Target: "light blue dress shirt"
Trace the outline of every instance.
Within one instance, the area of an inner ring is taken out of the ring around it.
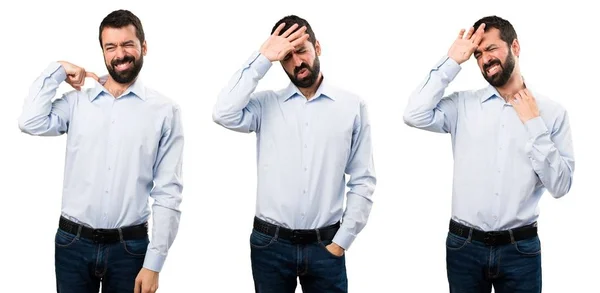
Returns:
[[[347,250],[366,224],[371,208],[376,179],[372,156],[371,131],[365,102],[357,96],[330,85],[325,78],[312,99],[307,100],[293,84],[282,90],[254,92],[257,85],[273,64],[259,52],[253,54],[244,66],[236,72],[228,84],[222,91],[214,108],[213,117],[215,122],[226,128],[243,133],[255,132],[257,137],[257,172],[258,178],[256,216],[268,222],[292,229],[314,229],[333,224],[342,219],[341,227],[332,241]],[[344,210],[345,174],[349,174],[346,210]]]
[[[51,63],[49,67],[35,80],[25,101],[22,114],[19,119],[19,127],[25,133],[38,136],[57,136],[67,133],[66,158],[62,204],[62,216],[94,228],[115,228],[139,224],[148,220],[150,214],[149,201],[151,196],[154,200],[152,210],[153,216],[151,241],[148,247],[144,263],[145,268],[155,271],[161,271],[170,247],[178,231],[180,216],[179,206],[182,199],[182,153],[184,141],[179,106],[156,91],[144,86],[139,80],[132,84],[121,96],[114,98],[103,86],[107,76],[101,78],[100,83],[94,81],[95,87],[78,91],[71,91],[52,101],[61,82],[66,79],[66,72],[59,63]]]
[[[404,121],[410,126],[430,131],[451,134],[454,162],[454,171],[452,207],[452,218],[466,225],[486,231],[505,230],[533,223],[539,216],[538,202],[546,190],[557,199],[568,193],[572,185],[574,166],[573,148],[567,111],[560,105],[534,90],[530,89],[538,105],[540,116],[522,123],[513,107],[503,99],[495,88],[491,86],[478,90],[456,92],[443,96],[448,85],[457,75],[462,67],[452,59],[446,56],[432,69],[426,79],[412,94],[404,114]]]

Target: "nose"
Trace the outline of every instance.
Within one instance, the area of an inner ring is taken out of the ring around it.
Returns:
[[[299,66],[302,64],[302,61],[300,57],[294,53],[293,52],[292,56],[294,64],[294,66],[298,67]]]
[[[495,59],[491,55],[485,52],[483,52],[481,57],[484,64],[486,64],[492,60]]]
[[[117,48],[115,50],[115,57],[119,59],[122,59],[125,55],[125,51],[123,47],[119,46],[117,46]]]

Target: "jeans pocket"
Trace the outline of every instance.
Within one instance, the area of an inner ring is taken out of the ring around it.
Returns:
[[[144,238],[146,239],[134,240],[125,240],[121,242],[123,246],[124,250],[128,255],[138,257],[145,257],[149,242],[149,238]]]
[[[254,230],[253,230],[250,237],[250,244],[252,248],[262,249],[268,247],[275,242],[276,242],[276,237],[272,236],[258,232]]]
[[[468,239],[460,236],[455,235],[451,233],[448,233],[446,241],[446,248],[449,250],[456,251],[461,249],[466,246],[469,242]]]
[[[57,247],[66,248],[78,241],[78,236],[58,229],[55,236],[55,244]]]
[[[324,251],[330,256],[336,258],[341,258],[345,256],[345,251],[339,256],[332,253],[327,249],[327,245],[331,244],[333,242],[330,240],[326,240],[324,241],[320,241],[319,244]]]
[[[538,236],[532,238],[523,240],[517,241],[513,244],[517,252],[523,255],[533,256],[537,255],[541,253],[541,244]]]

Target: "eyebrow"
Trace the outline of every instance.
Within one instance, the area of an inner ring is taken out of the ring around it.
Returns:
[[[489,45],[484,49],[485,51],[489,50],[493,47],[497,45],[495,44],[491,44]],[[481,52],[480,50],[476,49],[474,53],[475,54],[480,54]]]

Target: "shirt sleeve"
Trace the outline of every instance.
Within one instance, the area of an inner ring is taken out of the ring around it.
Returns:
[[[167,121],[163,135],[160,141],[157,157],[154,167],[154,187],[149,195],[155,200],[152,207],[153,220],[152,233],[152,239],[148,247],[143,266],[148,269],[156,272],[160,272],[166,259],[169,249],[173,243],[178,231],[181,211],[179,207],[182,200],[182,191],[183,187],[182,176],[182,169],[184,137],[181,119],[181,109],[177,106],[173,106],[172,115]]]
[[[70,117],[69,95],[64,95],[60,98],[52,101],[60,85],[66,78],[66,73],[63,67],[57,62],[52,62],[33,83],[30,87],[28,95],[25,100],[18,122],[20,130],[24,133],[39,136],[58,136],[67,133]]]
[[[574,168],[574,156],[570,125],[568,115],[566,111],[562,110],[551,131],[549,130],[541,116],[537,117],[526,122],[525,126],[529,135],[529,139],[525,147],[526,152],[528,155],[534,170],[546,188],[553,197],[559,198],[568,193],[572,185]]]
[[[455,130],[457,118],[457,103],[458,93],[453,93],[448,96],[444,97],[444,92],[448,85],[457,75],[461,69],[460,65],[455,61],[448,57],[444,57],[431,69],[426,79],[411,95],[403,116],[404,122],[409,126],[434,132],[451,133]]]
[[[261,107],[259,99],[253,94],[259,82],[269,70],[272,64],[265,56],[256,51],[248,60],[231,78],[226,87],[221,90],[213,110],[213,121],[218,124],[231,130],[244,133],[259,132],[260,127]]]
[[[333,240],[334,243],[347,250],[366,225],[371,209],[373,200],[372,199],[376,184],[376,178],[373,157],[373,151],[371,139],[371,127],[366,104],[361,101],[360,108],[360,113],[356,119],[352,137],[351,151],[345,172],[350,176],[348,183],[347,202],[341,225]]]

